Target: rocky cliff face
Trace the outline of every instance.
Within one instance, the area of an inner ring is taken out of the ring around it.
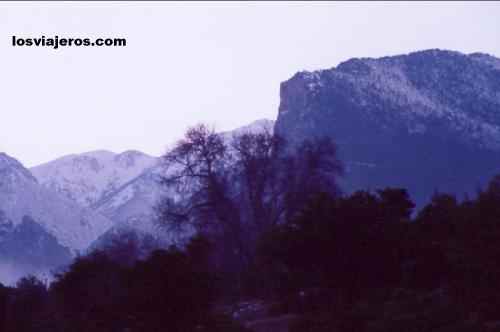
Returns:
[[[374,59],[368,58],[347,60],[335,68],[313,72],[300,72],[282,84],[280,92],[281,102],[275,131],[295,144],[305,139],[326,136],[332,137],[339,147],[339,155],[346,167],[346,176],[341,182],[346,191],[393,186],[406,187],[420,206],[437,190],[456,193],[461,196],[465,193],[472,193],[493,175],[500,172],[500,59],[484,54],[462,54],[457,52],[437,50],[428,50],[404,55]]]

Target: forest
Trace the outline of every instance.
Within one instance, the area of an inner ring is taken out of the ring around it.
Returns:
[[[157,225],[175,234],[193,234],[184,241],[178,241],[166,248],[151,248],[145,256],[138,248],[148,247],[132,236],[116,239],[107,246],[77,257],[71,264],[56,271],[53,282],[47,284],[33,276],[23,278],[13,287],[0,286],[0,331],[11,332],[76,331],[114,332],[157,331],[181,332],[202,331],[380,332],[395,331],[499,331],[500,327],[500,176],[495,177],[472,197],[460,199],[451,194],[436,192],[430,201],[418,211],[405,188],[383,188],[344,193],[337,183],[344,170],[333,141],[325,139],[304,142],[298,146],[290,146],[281,138],[269,132],[243,133],[228,139],[205,125],[198,125],[188,130],[183,138],[162,157],[166,172],[162,181],[172,193],[156,206]],[[241,312],[233,309],[245,303],[253,303]]]

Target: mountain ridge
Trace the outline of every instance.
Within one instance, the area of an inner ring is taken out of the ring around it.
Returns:
[[[280,105],[275,130],[295,145],[304,139],[326,136],[331,137],[338,145],[340,158],[347,164],[347,173],[342,185],[349,191],[386,186],[407,187],[421,206],[436,189],[460,194],[473,191],[495,173],[500,162],[495,152],[500,149],[500,72],[497,66],[500,59],[487,55],[474,53],[468,55],[458,52],[433,49],[382,58],[355,58],[342,62],[338,66],[328,69],[310,72],[299,72],[280,85]],[[412,173],[418,180],[410,179]]]
[[[43,186],[51,189],[76,202],[85,207],[92,207],[127,182],[140,175],[146,168],[153,167],[157,160],[157,158],[135,150],[128,150],[118,154],[104,150],[97,150],[78,154],[74,154],[61,157],[54,160],[31,168],[34,175]]]

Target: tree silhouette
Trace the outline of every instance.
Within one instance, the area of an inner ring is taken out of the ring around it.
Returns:
[[[294,152],[286,151],[284,140],[268,131],[258,132],[243,132],[230,138],[224,137],[203,125],[199,125],[188,130],[184,138],[163,156],[167,172],[164,182],[175,193],[172,197],[164,199],[158,206],[160,224],[180,229],[187,224],[191,225],[200,233],[209,237],[216,246],[215,252],[214,265],[223,271],[236,274],[236,282],[240,282],[243,275],[248,273],[254,263],[257,245],[260,237],[296,214],[311,196],[322,190],[335,196],[339,190],[335,182],[342,169],[336,155],[335,145],[330,140],[326,139],[315,142],[306,142]]]

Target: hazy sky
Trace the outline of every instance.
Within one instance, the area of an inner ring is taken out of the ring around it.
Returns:
[[[276,119],[279,102],[279,84],[298,71],[330,68],[351,57],[375,57],[431,48],[451,49],[467,53],[480,51],[500,56],[500,3],[325,3],[252,3],[248,2],[234,3],[103,2],[75,3],[48,2],[32,3],[0,3],[0,149],[30,166],[67,154],[99,149],[106,149],[118,152],[134,148],[157,156],[164,152],[166,145],[178,139],[188,126],[205,121],[222,130],[232,129],[260,118]],[[73,38],[126,37],[128,45],[123,48],[23,48],[11,46],[12,34],[21,37],[59,36]]]

